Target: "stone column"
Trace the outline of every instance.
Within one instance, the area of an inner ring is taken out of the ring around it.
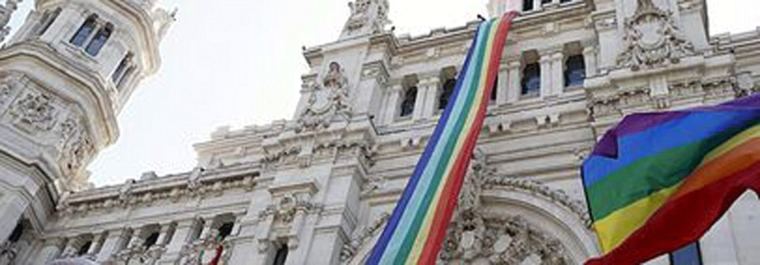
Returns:
[[[510,61],[507,67],[508,85],[506,94],[508,99],[506,99],[507,103],[514,103],[518,101],[520,97],[522,88],[521,87],[521,75],[520,71],[521,61]]]
[[[156,245],[163,247],[167,245],[172,238],[169,237],[169,233],[171,233],[173,228],[174,224],[170,223],[166,223],[160,225],[159,235],[156,242]]]
[[[541,0],[533,0],[533,8],[534,6],[533,10],[536,11],[542,10],[542,5]]]
[[[77,237],[73,237],[68,239],[62,252],[60,256],[64,258],[74,257],[75,256],[77,251],[76,247],[80,242],[79,238]]]
[[[174,231],[174,234],[171,240],[167,244],[165,253],[163,254],[159,264],[175,264],[183,247],[192,239],[193,231],[196,226],[198,221],[195,219],[188,219],[186,220],[178,221]]]
[[[557,51],[551,54],[551,78],[552,90],[550,96],[559,95],[564,91],[564,56],[562,51]]]
[[[203,217],[204,222],[203,223],[203,227],[201,231],[202,231],[200,235],[199,239],[204,239],[208,237],[211,232],[213,224],[214,224],[214,217],[210,216],[206,216],[208,217]]]
[[[588,46],[583,49],[584,62],[586,69],[586,77],[592,77],[596,75],[597,73],[597,60],[596,55],[597,57],[596,47],[592,46]]]
[[[140,242],[145,239],[143,238],[141,238],[142,234],[144,228],[143,227],[139,227],[141,228],[134,229],[132,234],[127,245],[128,248],[130,248],[138,244],[142,244],[144,242]]]
[[[0,202],[0,213],[2,213],[2,216],[0,216],[0,243],[5,242],[10,236],[12,232],[18,224],[22,216],[22,215],[28,204],[21,198],[14,195],[15,194],[5,195],[11,197],[4,202]]]
[[[101,232],[103,233],[98,234],[93,237],[92,243],[86,254],[87,256],[92,257],[96,257],[96,256],[101,249],[103,245],[104,240],[106,236],[106,232]]]
[[[435,115],[437,108],[438,97],[440,88],[440,78],[436,77],[431,77],[424,80],[424,85],[421,81],[421,86],[426,86],[426,94],[422,95],[426,98],[423,108],[423,112],[422,114],[423,118],[427,119],[431,118]]]
[[[507,103],[508,94],[509,88],[508,90],[509,85],[508,80],[508,69],[507,65],[502,64],[499,68],[497,79],[497,87],[495,87],[497,95],[494,103],[497,105],[502,105]]]
[[[50,239],[46,239],[40,251],[35,258],[30,258],[30,261],[34,261],[29,264],[46,264],[54,259],[60,255],[61,255],[65,241],[63,238],[54,238]]]
[[[384,108],[383,124],[392,124],[395,119],[398,112],[398,108],[400,103],[401,95],[403,88],[400,84],[396,84],[389,87],[388,94],[388,99],[387,103]]]
[[[542,54],[540,58],[540,80],[541,84],[540,91],[540,97],[546,97],[552,95],[553,86],[551,81],[552,77],[552,72],[551,61],[552,63],[551,57],[552,58],[551,54]]]
[[[430,100],[425,98],[427,98],[429,87],[427,79],[417,82],[417,96],[415,102],[414,110],[412,116],[413,121],[419,121],[423,119],[423,114],[426,102]]]
[[[110,260],[111,256],[121,250],[129,240],[129,229],[116,229],[108,231],[108,234],[96,258],[96,262],[105,262]]]

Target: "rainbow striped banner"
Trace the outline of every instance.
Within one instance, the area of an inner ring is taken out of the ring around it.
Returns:
[[[501,17],[486,21],[480,24],[457,81],[452,97],[440,119],[434,132],[387,224],[376,244],[366,264],[434,264],[436,260],[447,230],[448,224],[456,206],[460,190],[476,141],[479,136],[493,85],[498,74],[501,57],[512,20],[517,16],[517,12],[510,12]]]
[[[721,105],[669,112],[636,114],[628,116],[615,128],[607,133],[597,145],[593,153],[584,163],[582,171],[584,184],[594,227],[605,255],[586,264],[639,264],[658,256],[678,249],[698,240],[725,212],[738,197],[750,188],[760,193],[760,94]]]

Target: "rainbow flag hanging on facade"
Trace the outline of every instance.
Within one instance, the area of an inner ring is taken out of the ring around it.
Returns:
[[[583,180],[594,228],[598,236],[604,256],[586,264],[639,264],[687,245],[698,240],[728,209],[738,197],[749,189],[760,192],[760,94],[717,106],[670,112],[637,114],[626,117],[617,127],[609,131],[597,145],[591,156],[582,165]]]
[[[518,13],[510,12],[499,18],[486,21],[480,24],[459,76],[451,99],[441,117],[433,134],[387,224],[366,263],[367,264],[434,264],[436,260],[450,221],[476,141],[479,136],[493,85],[497,78],[501,57],[512,20]]]

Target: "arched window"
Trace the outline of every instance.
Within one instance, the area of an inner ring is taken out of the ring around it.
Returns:
[[[441,110],[445,109],[449,102],[449,100],[453,92],[456,85],[456,79],[447,79],[444,84],[438,100],[438,109]]]
[[[92,56],[96,56],[100,51],[107,41],[112,33],[113,29],[112,24],[108,23],[105,27],[101,28],[93,38],[88,45],[85,50],[88,54]]]
[[[537,63],[531,63],[527,64],[523,70],[523,74],[521,82],[521,94],[524,96],[535,96],[539,94],[541,85],[540,72],[540,65]]]
[[[131,62],[133,55],[130,51],[121,60],[112,74],[112,80],[115,84],[118,83],[125,74],[126,71]]]
[[[96,15],[90,15],[80,27],[70,41],[70,43],[76,46],[80,47],[84,45],[84,44],[94,31],[95,30],[97,17]]]
[[[568,57],[565,63],[564,80],[565,78],[565,87],[569,87],[582,86],[584,82],[586,75],[586,68],[584,59],[583,55],[574,55]]]
[[[287,245],[283,244],[277,249],[274,259],[273,264],[274,265],[284,265],[287,259],[288,253],[288,249]]]
[[[41,20],[40,21],[40,27],[38,31],[36,33],[37,37],[42,35],[49,29],[52,24],[57,18],[61,12],[61,8],[58,8],[53,11],[52,12],[48,11],[45,12]]]
[[[417,96],[417,86],[413,86],[407,89],[400,107],[401,107],[400,117],[406,117],[412,114],[414,111],[415,104]]]

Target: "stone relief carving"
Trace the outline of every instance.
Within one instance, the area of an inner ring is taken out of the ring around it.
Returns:
[[[11,107],[9,111],[10,115],[14,118],[13,123],[21,128],[33,133],[39,131],[43,132],[51,130],[55,123],[55,112],[56,110],[52,103],[53,100],[51,96],[43,93],[27,93],[15,102]]]
[[[258,244],[260,252],[265,252],[273,243],[281,241],[286,242],[288,248],[293,249],[298,248],[301,231],[305,219],[308,215],[318,213],[324,209],[323,205],[314,203],[310,201],[310,195],[306,193],[297,193],[299,194],[286,193],[278,198],[276,203],[268,206],[258,214],[258,222],[264,225],[266,231],[258,236]]]
[[[681,33],[673,18],[672,11],[665,11],[659,8],[650,0],[637,0],[637,8],[632,17],[626,19],[624,26],[624,49],[618,58],[618,67],[629,67],[633,70],[637,70],[643,67],[655,67],[679,62],[680,58],[694,54],[694,47]]]
[[[181,257],[179,264],[184,265],[194,265],[211,264],[211,262],[216,256],[218,251],[222,251],[218,264],[227,264],[228,261],[231,255],[232,242],[228,238],[222,239],[219,235],[219,229],[212,229],[206,237],[187,244],[183,246],[180,252]]]
[[[482,150],[476,149],[460,195],[454,218],[448,229],[446,238],[437,264],[485,264],[535,264],[558,265],[571,264],[564,247],[559,240],[531,224],[522,216],[505,215],[489,216],[481,208],[481,196],[483,189],[491,189],[497,186],[511,188],[530,192],[535,195],[547,198],[577,213],[582,220],[589,224],[587,215],[580,202],[574,201],[562,192],[553,190],[537,182],[509,177],[498,177],[498,171],[487,164],[487,156]],[[387,213],[368,226],[357,230],[349,242],[344,245],[341,251],[341,263],[346,264],[353,260],[359,248],[382,228],[388,218]]]
[[[7,26],[10,21],[12,15],[15,10],[17,10],[18,4],[22,0],[6,0],[4,6],[0,6],[0,42],[4,41],[6,37],[10,34],[10,30],[11,30],[9,26]]]
[[[375,220],[365,227],[356,230],[350,241],[342,247],[340,256],[340,260],[344,263],[351,260],[355,256],[356,252],[361,246],[381,229],[390,217],[390,213],[382,213],[380,217]]]
[[[12,100],[16,91],[17,91],[20,86],[19,81],[20,76],[13,74],[6,76],[0,80],[0,106],[4,106]]]
[[[12,243],[8,241],[7,241],[0,244],[0,264],[13,264],[14,261],[18,253],[18,251],[16,248],[15,244]]]
[[[166,250],[166,248],[160,245],[154,245],[148,248],[144,246],[144,240],[141,238],[134,238],[127,248],[116,253],[111,258],[118,264],[140,264],[151,265],[156,264]]]
[[[536,227],[520,216],[509,216],[489,218],[485,217],[478,212],[468,212],[458,217],[450,226],[437,264],[450,264],[484,262],[491,264],[528,264],[564,265],[570,263],[563,245],[559,240]]]
[[[345,33],[352,34],[366,27],[369,27],[371,33],[376,33],[382,31],[384,27],[390,23],[387,14],[387,2],[378,3],[386,0],[357,0],[353,2],[349,2],[348,6],[349,6],[351,15],[346,23],[344,31]],[[374,14],[372,14],[371,6],[373,2],[377,4],[377,8]]]
[[[99,200],[83,202],[73,202],[69,199],[70,195],[66,195],[57,206],[58,214],[62,215],[81,214],[85,214],[96,211],[110,211],[120,208],[132,206],[147,205],[165,200],[176,202],[185,197],[191,197],[204,196],[207,194],[212,194],[216,196],[222,196],[225,190],[237,188],[242,188],[248,191],[252,190],[255,186],[254,176],[247,175],[243,176],[234,176],[228,179],[221,180],[210,182],[200,182],[199,186],[193,190],[186,186],[178,186],[171,189],[165,189],[158,191],[143,192],[138,194],[134,193],[135,180],[129,180],[118,188],[116,195]]]
[[[348,104],[349,97],[348,92],[348,80],[345,76],[344,70],[336,61],[329,64],[329,70],[323,79],[322,84],[315,84],[309,97],[307,105],[305,109],[301,114],[297,121],[296,131],[298,132],[323,128],[327,128],[334,117],[339,116],[348,119],[350,116],[350,107]]]
[[[293,194],[286,194],[280,198],[276,204],[270,205],[259,213],[259,218],[262,219],[272,215],[275,221],[284,224],[288,224],[292,223],[297,213],[308,213],[322,208],[322,206],[311,202],[304,196],[300,196]]]
[[[78,177],[86,164],[89,158],[95,154],[96,149],[92,139],[86,128],[80,119],[72,118],[67,118],[60,126],[59,132],[60,144],[59,165],[64,175],[74,178]]]

